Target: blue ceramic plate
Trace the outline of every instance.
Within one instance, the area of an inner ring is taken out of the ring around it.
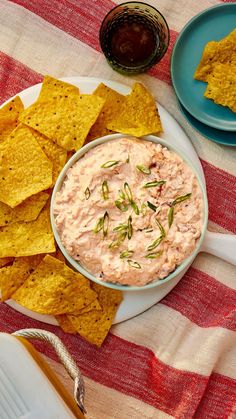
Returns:
[[[200,61],[206,43],[213,40],[217,41],[221,39],[231,32],[236,26],[236,3],[227,3],[218,5],[204,11],[193,18],[184,28],[180,34],[175,44],[172,55],[171,64],[171,75],[174,88],[179,100],[185,108],[192,116],[208,126],[218,129],[230,131],[236,131],[236,114],[228,108],[216,104],[211,100],[204,98],[204,94],[207,84],[193,79],[194,73]]]
[[[178,102],[180,109],[188,121],[200,134],[209,139],[219,144],[222,144],[228,146],[236,146],[236,132],[229,131],[225,131],[214,128],[202,123],[195,118],[184,108],[182,104],[181,104],[179,100]]]

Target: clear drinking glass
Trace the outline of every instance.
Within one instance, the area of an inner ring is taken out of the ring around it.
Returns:
[[[141,2],[128,2],[117,6],[110,11],[105,17],[100,28],[99,37],[101,48],[109,64],[117,71],[126,74],[132,74],[144,72],[161,60],[167,50],[169,43],[169,29],[166,20],[158,10],[151,6]]]

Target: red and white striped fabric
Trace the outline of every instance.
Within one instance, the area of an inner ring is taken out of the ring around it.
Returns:
[[[78,336],[67,335],[58,328],[40,323],[15,311],[4,304],[0,304],[0,330],[9,333],[21,328],[31,327],[44,328],[56,333],[66,345],[78,363],[85,377],[87,419],[178,418],[184,419],[195,418],[219,419],[236,418],[236,268],[210,255],[200,254],[179,284],[161,302],[137,317],[114,327],[102,347],[98,350]],[[110,68],[100,50],[98,39],[98,31],[103,17],[116,4],[110,0],[0,0],[0,102],[4,101],[18,92],[41,81],[44,74],[60,77],[73,75],[102,77],[131,85],[134,79],[119,75]],[[201,160],[206,177],[209,206],[210,230],[236,233],[236,157],[235,150],[215,144],[202,137],[188,125],[178,110],[170,78],[169,65],[171,50],[179,32],[187,21],[200,11],[221,2],[214,0],[158,0],[145,1],[157,7],[166,18],[171,29],[171,42],[168,52],[160,64],[146,74],[135,77],[151,89],[156,98],[182,124],[193,141]],[[36,347],[60,376],[65,385],[70,389],[72,385],[49,346],[37,342]]]

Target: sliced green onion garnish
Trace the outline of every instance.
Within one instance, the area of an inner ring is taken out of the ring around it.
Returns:
[[[106,237],[108,232],[109,216],[107,211],[106,211],[103,218],[104,222],[103,220],[103,236]]]
[[[115,205],[120,211],[125,212],[128,210],[128,205],[119,200],[116,200],[115,203]]]
[[[143,230],[145,231],[143,232],[148,233],[153,232],[153,229],[151,228],[147,228]]]
[[[155,252],[147,254],[145,257],[145,258],[152,259],[158,258],[158,257],[162,255],[163,252],[161,251],[157,252]]]
[[[85,199],[88,200],[91,194],[90,189],[88,187],[85,189],[84,196],[85,194]]]
[[[139,215],[139,209],[137,205],[134,201],[131,201],[131,206],[133,209],[136,215]]]
[[[139,263],[129,259],[128,262],[130,266],[137,269],[141,269],[141,265]]]
[[[166,183],[166,181],[164,180],[160,180],[162,181],[152,181],[147,183],[142,187],[145,188],[149,188],[153,187],[160,186]]]
[[[155,212],[156,212],[157,206],[156,206],[150,202],[148,200],[147,203],[148,207],[154,211]]]
[[[133,231],[132,224],[132,218],[133,217],[129,216],[128,221],[128,227],[127,231],[128,235],[128,239],[130,240],[132,236]]]
[[[121,234],[120,235],[116,240],[115,240],[110,243],[108,247],[110,248],[114,248],[119,247],[121,243],[125,240],[127,233],[125,232]]]
[[[122,241],[116,240],[114,241],[113,241],[109,244],[108,248],[115,248],[120,246],[121,242]]]
[[[103,229],[104,219],[104,217],[100,217],[97,222],[95,228],[93,229],[94,233],[97,233]]]
[[[128,200],[130,203],[132,200],[132,193],[128,183],[126,181],[124,184],[124,190]]]
[[[147,205],[144,203],[141,204],[141,209],[140,210],[142,215],[145,216],[147,211]]]
[[[131,256],[133,256],[131,255],[135,252],[131,250],[127,250],[120,253],[120,258],[122,259],[127,258]]]
[[[103,230],[103,235],[104,237],[107,236],[108,231],[109,217],[107,210],[104,214],[104,216],[99,218],[94,229],[93,228],[94,233],[98,233],[99,231]]]
[[[147,248],[148,251],[152,251],[153,250],[160,244],[163,239],[163,238],[164,237],[160,236],[152,242]]]
[[[172,206],[176,206],[175,205],[184,201],[190,198],[192,194],[190,193],[187,194],[182,196],[177,197],[172,203]]]
[[[114,166],[120,163],[120,161],[110,160],[112,161],[108,161],[102,165],[101,164],[101,168],[109,168]]]
[[[102,195],[104,200],[107,200],[109,197],[109,192],[108,183],[105,179],[105,181],[103,181],[102,186]]]
[[[159,222],[157,218],[155,218],[155,221],[159,228],[161,233],[161,236],[164,238],[166,235],[165,229],[164,228],[160,222]]]
[[[121,234],[120,235],[118,239],[120,242],[123,242],[125,239],[127,235],[127,232],[125,232]]]
[[[128,225],[126,224],[120,224],[120,225],[114,228],[113,231],[127,231],[128,227]]]
[[[168,224],[169,228],[170,228],[173,222],[174,216],[174,208],[172,205],[169,209],[168,214]]]
[[[151,174],[151,170],[149,168],[142,165],[137,165],[136,168],[141,172],[145,174]]]
[[[170,208],[168,212],[168,221],[169,229],[173,223],[174,215],[174,207],[175,205],[180,203],[190,198],[192,194],[190,193],[183,195],[176,198],[172,203]]]
[[[119,197],[123,200],[127,199],[126,198],[125,194],[123,190],[119,190],[118,195],[119,193]]]

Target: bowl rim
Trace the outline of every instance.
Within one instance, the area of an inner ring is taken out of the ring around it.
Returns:
[[[142,286],[121,284],[102,281],[89,272],[77,261],[70,256],[62,243],[56,227],[54,213],[54,205],[55,197],[62,185],[66,176],[67,171],[71,167],[91,149],[101,144],[123,138],[136,138],[136,137],[124,134],[109,134],[111,135],[104,136],[94,140],[85,145],[80,149],[70,158],[61,171],[54,186],[51,198],[50,207],[50,220],[55,240],[59,248],[66,259],[73,268],[87,278],[96,283],[106,287],[123,291],[141,291],[160,286],[168,282],[190,266],[196,256],[199,252],[205,236],[208,220],[208,203],[206,190],[205,186],[193,165],[185,154],[177,147],[170,144],[165,140],[159,137],[151,135],[140,137],[139,140],[143,140],[159,144],[173,151],[181,157],[189,166],[194,173],[197,179],[203,195],[204,209],[204,218],[201,235],[194,250],[176,269],[163,279],[155,279],[151,282]]]

